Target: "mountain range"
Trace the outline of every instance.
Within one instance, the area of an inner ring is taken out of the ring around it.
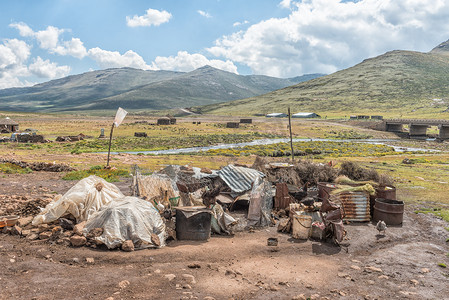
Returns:
[[[286,112],[289,106],[294,111],[308,111],[322,114],[351,114],[366,113],[396,116],[417,116],[434,117],[437,113],[439,118],[449,118],[449,40],[442,43],[427,53],[408,51],[395,50],[376,57],[367,59],[352,67],[337,72],[262,95],[239,100],[197,108],[200,112],[216,114],[246,114],[280,112]]]
[[[148,71],[130,68],[119,68],[93,71],[77,75],[70,76],[23,88],[12,88],[0,90],[0,110],[17,111],[51,112],[101,110],[116,109],[120,106],[127,109],[156,110],[204,105],[251,97],[263,94],[324,75],[325,74],[312,74],[286,79],[257,75],[249,75],[245,76],[223,71],[209,66],[205,66],[190,72],[158,71]]]

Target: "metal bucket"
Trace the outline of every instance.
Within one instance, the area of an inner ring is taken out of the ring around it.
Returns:
[[[296,239],[302,239],[306,240],[307,239],[311,236],[311,232],[312,216],[304,215],[294,215],[293,217],[292,232],[292,237]]]
[[[176,236],[178,240],[207,240],[210,238],[211,230],[211,210],[201,206],[194,206],[190,207],[180,207],[176,208]]]
[[[404,202],[402,201],[389,199],[377,198],[376,197],[375,202],[373,220],[376,222],[380,220],[384,221],[388,225],[399,225],[403,223]]]

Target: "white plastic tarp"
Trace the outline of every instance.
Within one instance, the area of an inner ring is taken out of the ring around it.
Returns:
[[[65,215],[70,214],[76,218],[77,222],[81,222],[86,220],[103,206],[108,203],[117,198],[124,197],[119,188],[103,179],[93,175],[81,180],[68,191],[62,197],[55,201],[50,202],[41,213],[34,218],[32,222],[33,225],[52,222]]]
[[[105,244],[108,248],[112,249],[118,247],[126,240],[132,240],[137,248],[145,248],[158,246],[152,243],[151,234],[156,234],[159,238],[161,247],[165,245],[165,225],[159,213],[152,204],[144,200],[134,197],[125,197],[115,200],[103,207],[88,220],[84,228],[83,232],[86,236],[93,228],[103,228],[103,234],[95,239]]]

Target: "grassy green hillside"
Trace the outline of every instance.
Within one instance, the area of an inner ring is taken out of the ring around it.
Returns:
[[[286,112],[289,105],[293,112],[302,111],[312,111],[324,116],[338,116],[361,113],[382,115],[394,117],[417,116],[428,117],[449,118],[448,108],[449,104],[449,58],[441,44],[430,53],[425,53],[406,51],[392,51],[380,56],[365,60],[361,63],[347,69],[260,96],[199,108],[204,112],[220,114],[247,114],[277,112]]]
[[[265,76],[243,76],[219,70],[211,67],[206,66],[188,73],[167,71],[148,71],[126,68],[101,70],[67,77],[26,88],[17,88],[0,90],[0,109],[20,111],[37,111],[48,112],[94,110],[115,109],[119,106],[129,109],[151,110],[166,109],[208,104],[250,97],[262,94],[320,76],[323,74],[314,74],[288,79],[283,79]]]

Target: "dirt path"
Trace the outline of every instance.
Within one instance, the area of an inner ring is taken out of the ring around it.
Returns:
[[[346,226],[350,246],[341,248],[316,241],[295,241],[289,235],[277,233],[274,226],[252,232],[241,232],[232,237],[214,236],[207,242],[197,242],[175,241],[160,249],[150,249],[131,252],[97,250],[85,247],[74,248],[38,240],[32,242],[25,239],[0,233],[0,299],[206,299],[277,299],[301,299],[309,297],[316,299],[447,299],[449,294],[449,270],[438,266],[439,262],[449,265],[447,237],[446,223],[428,215],[416,214],[408,207],[402,227],[389,227],[385,237],[379,237],[373,224],[355,224]],[[54,192],[64,193],[75,183],[60,180],[57,174],[35,172],[27,175],[11,175],[0,179],[0,194],[5,197],[15,195],[37,197]],[[279,245],[275,252],[267,244],[267,237],[278,237]],[[127,181],[119,184],[123,192],[127,193]],[[1,201],[0,210],[6,206]]]

